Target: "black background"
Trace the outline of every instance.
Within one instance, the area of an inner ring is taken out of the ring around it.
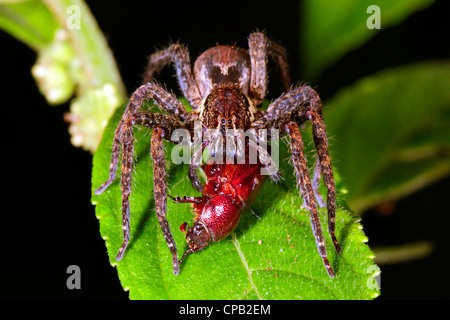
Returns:
[[[58,299],[87,298],[109,298],[128,299],[128,294],[122,290],[115,269],[109,266],[105,245],[99,234],[99,227],[90,198],[91,154],[71,146],[63,115],[69,108],[68,104],[51,108],[40,94],[29,72],[36,58],[34,51],[0,31],[0,55],[2,123],[2,172],[1,277],[3,298],[54,298]],[[217,43],[228,44],[235,43],[246,48],[248,34],[256,29],[266,30],[269,36],[285,46],[289,52],[293,78],[297,81],[303,80],[301,67],[297,62],[302,53],[298,43],[299,10],[296,2],[279,0],[265,5],[263,1],[221,2],[207,4],[163,2],[157,5],[142,1],[139,5],[131,2],[87,1],[118,62],[120,71],[129,93],[139,86],[147,55],[165,46],[171,40],[188,44],[192,57]],[[373,209],[363,215],[364,229],[370,239],[369,246],[396,245],[418,240],[432,240],[436,245],[434,253],[426,259],[390,266],[382,266],[382,299],[418,299],[449,298],[447,227],[449,223],[447,200],[449,179],[445,179],[400,201],[394,213],[387,217],[378,215]],[[398,27],[382,29],[374,38],[357,50],[346,55],[335,65],[327,70],[316,83],[323,99],[327,100],[340,88],[363,76],[386,68],[423,60],[448,58],[450,54],[448,42],[448,11],[444,6],[445,1],[439,1],[427,9],[413,15]],[[68,290],[66,286],[67,267],[74,264],[81,268],[81,290]],[[169,67],[159,80],[176,89],[176,84]],[[271,86],[269,98],[275,98],[278,92],[276,86]]]

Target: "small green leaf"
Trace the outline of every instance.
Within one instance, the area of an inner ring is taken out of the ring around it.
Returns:
[[[0,0],[0,28],[6,31],[35,50],[43,49],[53,41],[56,30],[59,28],[59,24],[43,2],[34,0],[32,1],[27,0],[19,1],[8,1]]]
[[[329,278],[319,255],[311,228],[308,211],[301,208],[302,202],[296,187],[292,168],[287,164],[288,152],[285,145],[280,150],[281,169],[285,178],[281,184],[266,183],[251,209],[244,214],[238,227],[233,234],[223,241],[212,244],[201,252],[187,257],[183,262],[179,276],[173,276],[171,257],[158,223],[154,210],[152,171],[150,153],[150,131],[142,128],[135,129],[136,163],[133,173],[133,187],[131,199],[131,241],[123,259],[117,263],[114,258],[122,242],[120,177],[102,195],[92,195],[92,201],[96,206],[96,214],[100,222],[101,236],[105,239],[111,263],[116,266],[123,287],[130,292],[130,299],[371,299],[379,294],[374,278],[380,272],[373,262],[373,254],[366,244],[367,239],[362,230],[359,218],[349,211],[343,199],[343,186],[338,182],[337,236],[344,251],[339,257],[334,251],[329,235],[326,231],[326,208],[319,209],[330,261],[337,275],[334,279]],[[120,108],[115,114],[108,125],[93,161],[92,191],[107,179],[114,131],[124,109]],[[178,248],[179,257],[187,247],[183,234],[178,228],[185,221],[191,223],[194,217],[191,206],[187,204],[175,204],[168,200],[167,217]],[[170,164],[168,169],[169,195],[191,196],[199,195],[192,187],[187,175],[187,165]],[[172,143],[166,143],[166,154],[169,162]],[[305,130],[306,145],[311,146],[309,135],[310,128]]]
[[[301,49],[304,56],[303,63],[305,70],[305,79],[316,79],[323,70],[335,62],[346,53],[358,47],[378,33],[379,29],[368,29],[367,22],[373,11],[367,12],[367,8],[372,5],[377,5],[380,9],[380,26],[382,31],[401,22],[414,12],[421,10],[432,4],[434,0],[374,0],[369,2],[365,1],[343,0],[338,1],[320,0],[307,0],[301,3],[300,11],[302,24],[301,29]]]
[[[96,150],[105,126],[113,111],[126,101],[127,95],[113,56],[101,31],[85,2],[81,0],[34,0],[12,1],[0,0],[0,27],[28,45],[37,52],[37,60],[32,69],[32,73],[42,94],[46,97],[47,101],[50,105],[57,105],[65,102],[76,96],[72,101],[70,113],[65,117],[70,123],[71,142],[76,146],[80,146],[92,152]]]
[[[119,105],[123,103],[123,99],[117,91],[117,87],[110,83],[106,83],[101,87],[92,88],[88,90],[82,95],[73,99],[71,103],[71,112],[68,117],[72,120],[68,130],[71,135],[71,141],[74,146],[83,146],[84,149],[92,150],[96,149],[101,138],[102,133],[100,129],[105,127],[108,121],[106,115],[110,113]]]
[[[350,207],[357,212],[389,200],[394,200],[414,191],[450,173],[450,89],[450,62],[423,63],[387,70],[363,79],[343,90],[327,103],[325,114],[329,134],[332,138],[331,147],[334,151],[335,163],[349,190],[347,201]]]
[[[32,69],[32,73],[38,85],[40,92],[46,97],[47,101],[50,105],[57,105],[68,101],[75,93],[77,79],[82,72],[80,63],[76,56],[74,49],[68,40],[67,34],[60,28],[55,37],[54,41],[43,48],[39,50],[38,58]]]

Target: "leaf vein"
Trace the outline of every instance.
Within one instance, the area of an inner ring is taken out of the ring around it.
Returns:
[[[232,241],[235,247],[247,273],[248,279],[251,285],[251,286],[255,291],[257,295],[260,300],[264,300],[260,294],[258,289],[254,283],[253,280],[252,276],[252,272],[249,268],[244,255],[240,248],[240,245],[235,233],[234,231],[232,234]]]

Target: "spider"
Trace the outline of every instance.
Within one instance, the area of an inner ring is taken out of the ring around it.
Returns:
[[[189,53],[186,47],[178,43],[172,44],[167,48],[150,55],[143,84],[131,96],[127,107],[115,131],[108,179],[94,193],[101,194],[115,179],[120,153],[122,146],[122,160],[121,175],[123,242],[115,259],[121,260],[130,238],[130,200],[134,145],[133,126],[140,125],[152,129],[151,144],[151,155],[153,166],[155,210],[166,242],[171,252],[174,274],[179,274],[179,263],[176,246],[166,217],[167,191],[165,161],[163,139],[170,140],[174,130],[183,129],[193,133],[195,121],[201,121],[204,130],[215,128],[225,135],[225,127],[244,130],[253,129],[278,130],[281,136],[287,136],[290,143],[291,158],[297,183],[303,198],[304,205],[310,213],[311,224],[317,247],[329,277],[335,277],[328,258],[324,238],[317,210],[317,205],[326,206],[317,190],[322,175],[327,191],[328,229],[336,252],[342,253],[335,234],[335,186],[320,98],[312,88],[306,85],[291,87],[285,48],[268,39],[264,33],[254,32],[248,38],[248,50],[234,46],[218,45],[203,52],[197,59],[192,70]],[[190,248],[184,254],[201,250],[210,242],[220,240],[229,235],[238,222],[242,207],[246,207],[244,201],[240,203],[222,190],[220,194],[212,194],[211,184],[220,180],[219,167],[212,165],[207,173],[209,179],[204,187],[195,173],[199,165],[191,161],[188,175],[194,188],[203,193],[201,197],[169,197],[179,203],[193,203],[197,213],[197,219],[192,229],[185,223],[179,228],[187,233],[186,238]],[[282,79],[286,92],[271,103],[265,111],[260,108],[267,91],[268,80],[267,59],[272,58],[280,68]],[[180,89],[192,108],[192,112],[187,112],[184,106],[174,95],[152,79],[162,68],[170,63],[174,64]],[[309,120],[312,124],[313,138],[318,154],[313,180],[311,180],[303,147],[303,142],[299,126]],[[214,206],[207,206],[213,201],[234,218],[229,231],[213,230],[202,216],[206,210],[219,210]],[[257,182],[259,174],[229,166],[225,170],[241,173],[228,177],[232,180],[240,179],[239,175],[254,177]],[[140,110],[145,100],[152,100],[165,114]],[[202,144],[202,150],[215,139],[211,138]],[[275,181],[278,175],[274,172],[270,177]],[[248,186],[250,194],[254,191]],[[244,200],[251,196],[246,194]]]

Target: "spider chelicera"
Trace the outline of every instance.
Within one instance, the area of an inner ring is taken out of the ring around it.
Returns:
[[[173,257],[173,269],[175,274],[179,274],[179,263],[176,246],[166,216],[167,192],[165,158],[162,139],[170,140],[175,130],[183,129],[193,134],[195,121],[200,121],[203,129],[215,129],[225,137],[227,129],[254,130],[278,130],[281,136],[289,137],[292,164],[305,207],[310,213],[310,219],[318,250],[330,278],[335,276],[328,259],[324,238],[317,210],[317,205],[326,206],[317,190],[322,175],[327,190],[328,229],[336,251],[342,253],[335,235],[335,185],[322,112],[322,103],[317,93],[308,85],[300,85],[291,88],[285,49],[267,38],[264,33],[254,32],[248,38],[249,49],[223,45],[212,47],[201,54],[197,59],[192,70],[188,50],[183,45],[176,43],[150,56],[143,85],[134,92],[115,132],[108,180],[94,192],[99,195],[115,180],[122,145],[122,161],[121,174],[123,241],[116,259],[122,258],[130,238],[130,198],[134,147],[133,126],[140,125],[152,129],[151,146],[153,165],[155,210],[165,239]],[[185,232],[189,247],[183,255],[201,250],[211,242],[218,241],[228,236],[237,225],[241,214],[246,208],[264,180],[257,169],[264,165],[259,162],[251,165],[246,157],[245,164],[227,164],[209,163],[204,167],[208,179],[204,187],[196,175],[196,170],[200,165],[191,160],[188,174],[194,188],[202,193],[202,197],[170,197],[177,203],[192,203],[197,217],[192,228],[185,222],[180,229]],[[183,105],[177,98],[151,78],[170,62],[174,64],[181,91],[193,110],[188,113]],[[265,111],[260,108],[267,91],[268,78],[267,65],[269,57],[280,67],[282,79],[286,92],[271,103]],[[312,123],[313,138],[318,154],[314,177],[311,182],[299,126],[307,121]],[[140,110],[145,100],[152,100],[165,114]],[[217,139],[217,135],[212,135],[202,145],[201,151]],[[277,174],[273,173],[270,178],[277,179]]]

